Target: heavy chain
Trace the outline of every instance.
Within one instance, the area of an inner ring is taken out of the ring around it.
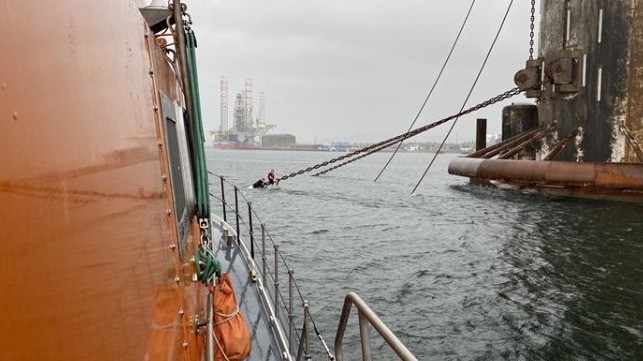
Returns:
[[[361,156],[333,167],[317,174],[319,175],[335,169],[383,149],[387,147],[412,137],[428,130],[442,124],[459,117],[476,111],[488,106],[509,98],[521,93],[520,89],[517,87],[503,93],[456,114],[435,122],[377,143],[373,144],[322,163],[282,176],[279,180],[285,180],[337,162],[361,153],[367,153]]]
[[[533,60],[533,56],[534,48],[533,49],[534,41],[534,35],[535,7],[535,0],[531,0],[531,7],[530,28],[530,37],[529,46],[530,44],[529,51],[529,60]]]
[[[396,141],[388,143],[382,145],[382,146],[375,148],[359,156],[344,162],[313,175],[313,176],[317,176],[322,175],[343,166],[358,160],[378,151],[383,150],[383,149],[400,142],[401,141]]]

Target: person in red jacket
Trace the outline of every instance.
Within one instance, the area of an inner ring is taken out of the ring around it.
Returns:
[[[274,172],[275,171],[271,169],[268,175],[268,180],[267,185],[278,184],[278,179],[276,179]]]

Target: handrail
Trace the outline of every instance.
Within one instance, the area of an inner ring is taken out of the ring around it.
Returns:
[[[214,301],[212,292],[208,292],[207,301],[207,326],[206,330],[207,340],[206,346],[207,356],[206,361],[214,361],[215,356],[214,355],[214,346],[213,342],[214,336],[214,330],[213,301]]]
[[[345,331],[352,305],[355,305],[358,310],[361,345],[362,351],[362,359],[365,361],[371,361],[370,342],[368,324],[372,325],[379,334],[401,359],[407,361],[418,360],[383,322],[355,292],[350,292],[346,295],[335,339],[335,354],[337,361],[344,361],[342,346]]]
[[[298,354],[297,359],[303,357],[310,358],[310,348],[308,340],[309,321],[330,361],[335,359],[318,329],[308,307],[308,303],[303,297],[302,293],[284,256],[256,212],[252,207],[250,202],[237,186],[231,183],[223,177],[212,172],[207,173],[219,178],[221,183],[220,196],[209,192],[211,198],[222,202],[223,218],[213,214],[211,218],[215,224],[224,225],[227,232],[231,234],[241,249],[248,266],[255,272],[262,272],[258,280],[261,285],[262,302],[270,317],[288,325],[284,329],[289,331],[287,336],[288,342],[285,342],[285,335],[279,331],[277,337],[283,352],[288,353],[287,358],[293,357],[289,354],[303,345],[303,354]],[[279,263],[283,264],[288,277],[288,291],[286,296],[279,288],[279,273],[284,271],[279,268]],[[293,299],[293,295],[298,295],[302,309],[298,310],[297,315],[301,317],[303,312],[303,324],[301,328],[295,327],[295,319]],[[255,241],[253,225],[254,221],[255,217],[261,226],[261,247],[255,247]],[[266,238],[272,244],[274,259],[272,270],[267,261],[266,247]],[[225,191],[225,183],[234,188],[234,204],[226,202]],[[258,251],[262,263],[261,271],[258,268],[254,260],[255,256],[253,251]],[[230,223],[226,221],[226,209],[235,212]],[[243,227],[243,233],[249,236],[246,240],[251,242],[249,250],[241,234]],[[247,205],[247,213],[240,214],[245,207],[239,201],[239,196]],[[216,187],[210,184],[210,192],[215,191]],[[268,285],[271,280],[275,287],[271,289]],[[271,298],[269,291],[273,292],[275,297]],[[248,217],[248,223],[244,217]],[[292,344],[294,340],[298,344]],[[303,331],[300,335],[298,331]]]
[[[261,279],[257,279],[256,283],[260,284],[258,288],[261,300],[266,309],[266,311],[271,319],[277,319],[278,316],[276,310],[275,305],[270,303],[270,299],[267,293],[266,288]],[[239,237],[233,229],[228,229],[233,233],[244,258],[249,271],[257,269],[256,265],[250,255],[250,253],[245,245],[241,242]],[[276,332],[276,336],[282,351],[288,350],[288,344],[281,325],[275,324],[273,326]],[[212,215],[213,221],[221,222],[225,222],[216,215]],[[292,360],[291,355],[285,352],[283,356],[287,360]]]
[[[263,222],[251,206],[251,202],[240,192],[238,187],[228,181],[222,176],[209,172],[208,173],[219,178],[221,182],[221,196],[210,193],[211,197],[222,202],[223,218],[213,215],[212,219],[226,225],[226,230],[232,234],[252,270],[260,271],[254,261],[254,256],[247,246],[238,231],[242,225],[249,233],[250,242],[254,242],[252,220],[247,221],[239,214],[244,207],[239,207],[238,195],[247,203],[247,218],[255,217],[261,224],[261,246],[259,250],[262,263],[262,275],[257,280],[261,285],[262,303],[272,318],[287,323],[288,336],[280,327],[276,334],[285,358],[293,358],[293,352],[297,350],[296,359],[310,358],[309,334],[309,321],[327,354],[329,360],[343,360],[342,341],[351,308],[354,303],[359,313],[359,320],[363,360],[371,360],[370,343],[368,332],[369,322],[402,360],[418,360],[375,314],[358,295],[352,292],[346,296],[342,313],[335,340],[335,357],[331,352],[316,326],[307,302],[304,298],[294,278],[293,273],[279,247],[274,241],[266,229]],[[293,313],[293,286],[299,296],[303,310],[303,325],[299,330],[295,329]],[[279,288],[279,263],[283,264],[288,275],[288,296],[284,295]],[[224,182],[234,188],[235,198],[234,204],[226,203]],[[268,265],[266,250],[266,238],[272,243],[274,255],[273,269]],[[235,213],[236,227],[225,222],[227,208]],[[279,317],[282,313],[280,308],[283,307],[286,318]],[[271,280],[275,288],[267,287]],[[275,292],[272,299],[268,291]],[[256,247],[251,243],[251,249]]]

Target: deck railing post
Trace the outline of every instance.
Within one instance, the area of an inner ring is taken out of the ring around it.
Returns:
[[[274,281],[274,304],[275,316],[277,319],[276,318],[275,322],[279,322],[279,317],[278,313],[279,305],[279,293],[278,270],[278,264],[279,250],[279,246],[275,244],[274,247],[274,274],[275,272]]]
[[[265,224],[261,222],[262,242],[262,263],[263,273],[262,271],[263,283],[264,287],[265,287],[267,280],[267,265],[266,260],[267,262],[266,251],[266,243],[265,234],[266,236],[265,228]]]
[[[226,205],[225,194],[224,181],[224,177],[222,176],[220,176],[221,189],[222,199],[223,215],[223,219],[227,224]]]
[[[293,287],[294,279],[293,275],[295,270],[288,268],[289,284],[289,309],[288,313],[289,325],[289,339],[290,351],[292,355],[294,352],[294,321],[293,298]]]
[[[312,359],[312,355],[310,354],[309,333],[309,329],[308,322],[309,324],[308,315],[308,303],[305,299],[303,302],[304,316],[304,331],[303,336],[301,342],[304,342],[304,356],[306,360],[310,360]]]
[[[362,358],[364,360],[372,360],[370,341],[369,327],[369,323],[362,311],[358,309],[358,318],[360,333],[361,340]]]
[[[236,224],[237,242],[241,243],[240,230],[239,212],[238,201],[238,189],[235,185],[234,189],[235,199],[235,206]]]
[[[249,224],[250,244],[250,248],[251,258],[254,259],[254,239],[253,230],[252,217],[252,213],[251,202],[248,202],[248,212]]]

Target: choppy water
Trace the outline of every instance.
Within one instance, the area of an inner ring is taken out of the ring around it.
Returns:
[[[302,175],[283,182],[279,190],[243,190],[289,260],[303,293],[309,299],[315,320],[326,340],[332,345],[344,295],[351,290],[358,293],[419,359],[458,360],[584,360],[643,360],[643,205],[542,196],[503,191],[468,183],[466,179],[448,175],[445,168],[453,155],[441,155],[415,197],[409,193],[432,155],[428,154],[399,154],[378,184],[372,181],[390,155],[378,153],[318,178]],[[330,159],[338,153],[267,151],[227,151],[207,149],[209,169],[243,188],[266,174],[273,167],[278,176]],[[393,354],[380,345],[372,335],[378,360],[393,359]],[[352,359],[357,359],[358,347],[345,347]],[[356,330],[348,342],[355,342]]]

